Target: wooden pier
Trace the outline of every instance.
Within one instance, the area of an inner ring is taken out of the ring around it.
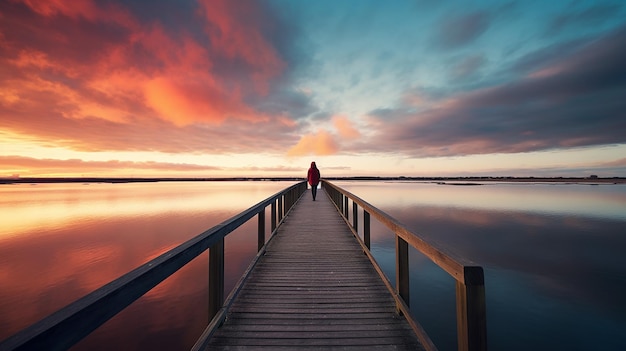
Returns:
[[[211,338],[207,350],[216,350],[241,348],[277,350],[295,348],[357,350],[418,350],[422,348],[415,334],[404,317],[398,315],[394,300],[345,222],[322,189],[314,202],[310,192],[306,192],[285,219],[239,293],[228,313],[225,322]]]
[[[208,312],[210,320],[191,351],[207,350],[298,349],[437,350],[435,346],[412,314],[410,308],[410,281],[409,247],[418,250],[452,277],[456,285],[457,338],[459,351],[487,351],[486,314],[484,275],[482,267],[423,240],[396,220],[357,196],[326,181],[322,181],[323,190],[318,191],[317,201],[313,201],[305,182],[296,183],[99,288],[1,342],[0,351],[33,350],[67,350],[107,321],[202,253],[209,251]],[[256,217],[258,224],[258,253],[234,289],[224,299],[224,241],[234,230]],[[373,218],[394,232],[396,243],[395,287],[391,284],[370,252],[370,222]],[[269,217],[270,237],[266,240],[266,217]]]

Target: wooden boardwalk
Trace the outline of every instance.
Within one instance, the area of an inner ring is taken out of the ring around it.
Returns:
[[[229,311],[225,324],[214,333],[207,350],[269,349],[274,350],[288,349],[361,350],[418,350],[422,349],[416,336],[404,318],[396,313],[395,302],[344,221],[322,189],[318,191],[317,201],[313,201],[309,189],[291,211],[268,246],[266,252],[252,272]]]

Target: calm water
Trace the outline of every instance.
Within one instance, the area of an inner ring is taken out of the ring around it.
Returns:
[[[5,338],[136,267],[272,195],[293,183],[279,182],[183,182],[179,183],[75,184],[0,185],[0,341]],[[182,269],[156,287],[75,346],[73,350],[189,350],[208,323],[208,254],[204,253]],[[250,221],[228,237],[225,243],[226,258],[225,267],[227,278],[225,284],[228,290],[234,285],[256,252],[256,221]]]
[[[458,186],[421,183],[337,182],[342,186],[390,214],[427,239],[471,259],[485,268],[489,344],[491,350],[622,350],[626,349],[626,254],[626,185],[526,184],[488,184],[477,186]],[[292,184],[288,182],[208,182],[196,183],[0,185],[0,341],[8,336],[171,248]],[[208,257],[205,253],[158,286],[77,345],[74,350],[115,349],[189,349],[207,324]],[[411,309],[441,350],[456,350],[454,280],[418,253],[411,252]],[[251,221],[226,240],[226,285],[231,288],[256,252],[256,221]],[[393,282],[395,238],[373,220],[372,247],[375,256]]]
[[[530,184],[487,184],[476,186],[442,185],[423,183],[389,183],[337,182],[341,186],[390,214],[416,233],[483,266],[485,271],[489,348],[496,350],[626,350],[626,216],[626,185]],[[411,308],[440,350],[456,350],[455,293],[454,279],[419,253],[411,252]],[[374,255],[394,282],[394,237],[378,226],[376,242],[372,244]]]

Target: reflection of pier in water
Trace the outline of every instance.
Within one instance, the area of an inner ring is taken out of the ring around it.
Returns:
[[[486,350],[486,323],[483,269],[428,244],[386,214],[354,195],[327,182],[322,182],[327,194],[313,203],[304,182],[292,186],[154,259],[0,343],[0,350],[44,349],[61,350],[69,348],[204,251],[209,249],[209,314],[212,319],[194,346],[194,350],[229,348],[290,348],[305,346],[317,348],[367,349],[436,349],[409,309],[409,276],[408,245],[412,246],[423,253],[452,276],[456,281],[457,327],[459,350]],[[259,252],[229,296],[224,300],[224,239],[234,230],[256,216],[258,221],[258,242]],[[369,252],[371,215],[396,234],[396,287],[392,286]],[[266,241],[265,219],[268,206],[272,236]]]

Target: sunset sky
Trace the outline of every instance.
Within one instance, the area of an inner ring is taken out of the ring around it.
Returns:
[[[622,1],[452,1],[430,0],[357,1],[223,0],[71,0],[1,0],[0,9],[0,176],[100,176],[149,177],[304,176],[311,161],[316,161],[323,176],[471,176],[626,176],[626,4]]]

